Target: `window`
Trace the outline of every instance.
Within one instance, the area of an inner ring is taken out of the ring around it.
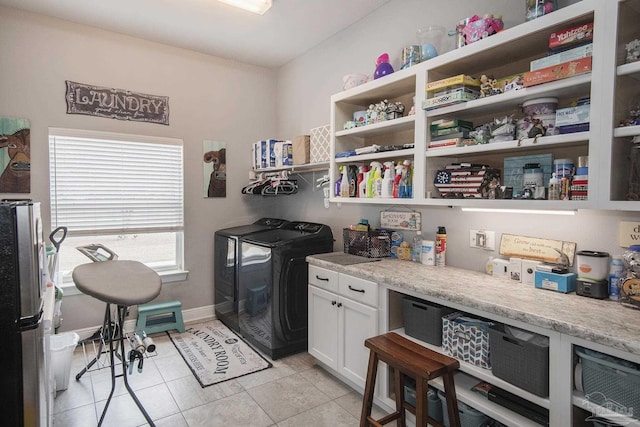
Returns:
[[[182,140],[144,136],[50,128],[49,137],[51,229],[66,225],[68,232],[67,238],[60,247],[59,264],[64,284],[72,285],[71,274],[74,267],[82,263],[90,262],[76,247],[89,244],[100,243],[112,250],[122,259],[136,260],[144,263],[164,276],[183,271],[183,153]]]

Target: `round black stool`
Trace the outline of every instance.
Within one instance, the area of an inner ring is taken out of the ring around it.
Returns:
[[[74,270],[72,276],[77,288],[82,292],[106,303],[106,307],[102,329],[102,333],[105,343],[109,341],[110,366],[112,381],[112,388],[99,421],[98,427],[102,424],[115,389],[115,381],[117,377],[122,377],[126,388],[129,393],[149,424],[155,426],[152,420],[129,385],[127,378],[127,361],[125,357],[124,333],[123,328],[128,307],[149,302],[159,295],[161,288],[161,280],[157,273],[140,262],[127,260],[110,260],[79,265]],[[114,342],[119,343],[122,366],[122,374],[116,375],[115,370],[115,353]],[[101,350],[96,356],[76,377],[78,381],[89,367],[95,363],[100,356]],[[111,319],[111,304],[118,306],[115,323]]]

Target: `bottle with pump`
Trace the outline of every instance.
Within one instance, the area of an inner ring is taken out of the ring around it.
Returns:
[[[361,166],[362,170],[362,180],[359,179],[358,188],[358,197],[362,198],[366,198],[367,196],[367,186],[369,175],[368,167],[366,165],[362,165],[364,166]]]
[[[552,177],[549,181],[548,190],[548,200],[560,200],[560,181],[556,176],[556,172],[552,173]]]
[[[420,263],[421,261],[422,234],[421,230],[417,230],[413,240],[412,253],[412,261]]]
[[[341,177],[340,192],[339,196],[342,197],[348,198],[349,196],[349,185],[348,170],[348,166],[344,164],[341,168],[342,175]]]
[[[391,198],[393,195],[393,179],[391,175],[392,174],[393,162],[384,162],[385,169],[384,170],[384,175],[382,181],[381,198]]]

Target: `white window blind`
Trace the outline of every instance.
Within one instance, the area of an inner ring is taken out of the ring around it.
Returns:
[[[181,140],[106,133],[89,132],[60,129],[49,129],[50,151],[51,219],[53,228],[66,225],[70,235],[137,233],[183,231],[183,149]]]

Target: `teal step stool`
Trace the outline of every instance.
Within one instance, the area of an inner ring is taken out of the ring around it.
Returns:
[[[140,331],[144,331],[148,334],[172,330],[175,329],[181,332],[185,331],[180,301],[167,301],[167,302],[143,304],[138,306],[138,314],[136,330]]]

